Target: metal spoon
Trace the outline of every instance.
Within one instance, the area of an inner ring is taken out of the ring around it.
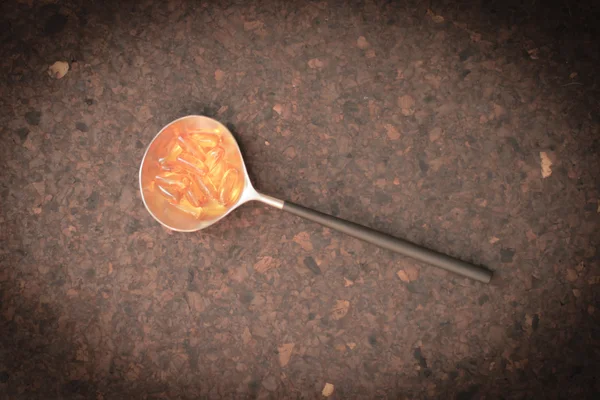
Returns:
[[[222,135],[227,135],[235,145],[241,159],[243,160],[239,147],[230,131],[223,125],[217,121],[208,117],[191,115],[178,119],[165,126],[155,137],[148,147],[142,160],[139,179],[143,202],[150,214],[160,223],[171,230],[185,232],[192,232],[206,228],[217,222],[242,204],[254,200],[307,219],[381,247],[455,273],[488,284],[492,276],[492,271],[419,246],[405,240],[399,239],[367,227],[285,201],[258,192],[252,185],[243,161],[242,166],[244,178],[244,186],[241,196],[224,214],[212,220],[206,221],[198,220],[181,213],[173,212],[154,198],[157,196],[149,196],[146,189],[154,176],[149,172],[150,166],[153,162],[153,151],[161,146],[161,135],[173,124],[183,121],[200,124],[205,127],[218,129]]]

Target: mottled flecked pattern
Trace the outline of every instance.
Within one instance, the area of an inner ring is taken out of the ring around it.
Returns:
[[[591,398],[599,388],[594,378],[599,356],[599,132],[596,48],[584,34],[574,44],[509,13],[499,18],[486,10],[438,1],[431,7],[446,19],[436,24],[423,2],[183,2],[56,2],[23,0],[1,4],[0,97],[0,393],[8,399],[318,398],[327,381],[336,387],[332,398]],[[138,166],[146,146],[161,126],[185,114],[206,114],[227,123],[239,140],[257,189],[347,218],[493,269],[497,275],[489,286],[447,274],[258,204],[247,204],[208,231],[181,235],[163,230],[144,209],[138,190]],[[57,60],[69,61],[71,69],[62,80],[50,78],[45,69]],[[552,159],[552,176],[541,178],[540,151]],[[277,350],[293,343],[290,361]]]

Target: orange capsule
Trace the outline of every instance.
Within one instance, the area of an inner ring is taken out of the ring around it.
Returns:
[[[189,136],[190,140],[196,144],[196,145],[206,149],[211,149],[219,145],[221,141],[221,137],[212,133],[197,131],[190,131]]]
[[[159,165],[160,169],[164,172],[175,173],[184,173],[185,171],[181,165],[175,160],[168,160],[161,163],[159,161]]]
[[[203,151],[200,147],[196,145],[187,137],[182,136],[178,136],[177,142],[184,150],[202,161],[206,161],[206,157]]]
[[[200,207],[204,205],[208,202],[208,197],[197,184],[191,183],[187,188],[185,192],[185,197],[188,202],[195,207]]]
[[[221,147],[216,147],[207,152],[206,161],[207,166],[209,170],[209,171],[214,168],[217,164],[224,156],[225,152],[223,148]]]
[[[179,210],[197,219],[201,219],[200,218],[203,214],[203,209],[201,208],[197,208],[182,202],[181,204],[174,204],[175,207]]]
[[[196,197],[194,192],[190,188],[186,190],[185,195],[186,200],[193,206],[196,207],[201,207],[201,204],[198,198]]]
[[[209,176],[213,182],[217,182],[220,183],[224,174],[227,170],[228,169],[228,165],[225,160],[220,160],[213,166],[209,172]]]
[[[155,177],[155,181],[160,185],[167,187],[172,186],[182,190],[188,186],[185,180],[190,180],[184,175],[180,173],[165,172],[167,173],[160,174]]]
[[[218,199],[218,189],[213,180],[207,176],[202,181],[205,187],[206,187],[211,198],[216,199]]]
[[[217,218],[220,217],[227,212],[227,208],[221,205],[214,205],[216,206],[206,207],[202,209],[202,219],[205,220],[212,220]]]
[[[209,170],[206,164],[202,161],[193,155],[192,154],[182,153],[177,157],[177,161],[181,164],[180,165],[191,172],[204,176]]]
[[[172,204],[177,204],[181,201],[182,195],[182,191],[176,187],[157,184],[157,188],[160,193]]]
[[[187,175],[185,175],[181,177],[181,180],[184,185],[186,189],[189,188],[192,183],[192,182],[189,176]]]
[[[198,179],[193,179],[188,187],[188,191],[190,192],[189,196],[193,196],[193,198],[197,200],[197,204],[201,206],[205,205],[209,201],[209,196],[208,189],[202,188],[198,182]],[[191,200],[190,203],[194,204]]]
[[[234,204],[238,199],[242,188],[240,183],[239,174],[238,170],[234,168],[229,168],[225,173],[222,178],[220,186],[219,195],[219,199],[221,203],[227,206]]]
[[[170,161],[172,161],[176,159],[179,154],[183,151],[182,147],[175,141],[173,141],[168,144],[165,152],[163,153],[164,155],[158,159],[159,164],[162,165]]]
[[[190,186],[200,201],[201,197],[205,198],[205,203],[210,199],[215,199],[218,195],[216,189],[210,180],[205,176],[199,176],[196,174],[189,174],[192,182]]]

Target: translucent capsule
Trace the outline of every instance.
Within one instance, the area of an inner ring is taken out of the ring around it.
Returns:
[[[214,200],[218,199],[218,190],[217,186],[212,179],[208,177],[204,177],[203,182],[208,191],[209,194],[211,198],[216,199]]]
[[[227,212],[227,208],[221,205],[217,204],[210,207],[206,207],[202,209],[202,219],[205,220],[212,220],[216,218],[220,217]]]
[[[181,146],[175,141],[173,141],[168,144],[163,157],[158,158],[158,162],[160,166],[171,161],[175,160],[179,154],[181,154],[183,150]]]
[[[191,189],[187,189],[184,196],[185,196],[185,198],[192,206],[197,207],[201,207],[202,204],[201,204],[199,199],[197,198],[195,194]]]
[[[172,204],[178,204],[181,200],[183,193],[183,191],[177,187],[158,184],[156,186],[159,192]]]
[[[184,150],[202,161],[206,161],[206,156],[203,151],[201,147],[197,146],[195,143],[190,140],[188,136],[184,137],[184,136],[177,137],[177,142]]]
[[[203,206],[207,203],[209,199],[206,192],[202,190],[198,183],[192,182],[187,188],[185,193],[185,197],[188,202],[195,207],[199,207]]]
[[[193,155],[192,154],[182,153],[177,157],[177,161],[186,169],[203,177],[209,170],[206,164],[202,161]]]
[[[209,174],[210,179],[214,182],[219,183],[220,183],[224,174],[227,170],[229,166],[228,165],[227,163],[224,159],[219,161],[210,169]]]
[[[205,149],[211,149],[217,146],[221,143],[221,137],[212,133],[199,131],[190,132],[189,139],[195,144]]]
[[[194,207],[190,204],[186,202],[182,202],[181,204],[174,204],[174,206],[178,209],[191,216],[197,219],[200,219],[203,215],[203,213],[204,209],[200,207]]]
[[[207,201],[210,199],[216,199],[218,194],[216,189],[210,180],[207,179],[206,176],[203,177],[195,175],[189,175],[192,179],[192,183],[190,187],[193,189],[199,200],[203,196]]]
[[[224,149],[221,147],[216,147],[207,152],[206,159],[206,164],[208,168],[209,171],[213,169],[219,162],[224,157],[225,153]]]
[[[185,171],[183,168],[177,161],[173,160],[168,160],[170,161],[165,161],[161,163],[159,161],[159,167],[163,172],[180,173],[184,173]]]
[[[186,188],[189,184],[189,179],[184,175],[180,173],[170,172],[165,172],[167,173],[160,174],[155,177],[155,181],[160,185],[167,187],[174,187],[178,188],[182,190]]]
[[[234,168],[229,168],[225,173],[222,178],[219,189],[219,201],[226,206],[229,206],[235,203],[238,199],[241,193],[242,187],[238,170]]]
[[[198,128],[196,129],[190,129],[189,128],[188,133],[193,134],[199,134],[197,133],[204,134],[210,134],[215,135],[220,137],[221,130],[219,128],[207,129],[209,128],[200,129],[202,128]]]

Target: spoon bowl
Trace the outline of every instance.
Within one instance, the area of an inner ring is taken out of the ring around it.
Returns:
[[[162,128],[150,143],[142,160],[139,175],[139,182],[144,205],[153,218],[170,230],[184,232],[194,232],[208,227],[219,221],[241,205],[252,200],[262,201],[278,208],[282,208],[283,202],[258,192],[254,188],[249,177],[237,142],[227,127],[212,118],[196,115],[191,115],[174,120]],[[242,192],[237,201],[233,204],[222,214],[207,220],[199,220],[179,210],[168,203],[164,197],[156,195],[152,188],[152,183],[159,169],[158,162],[161,152],[172,139],[173,133],[171,129],[178,126],[182,129],[199,129],[218,132],[230,151],[234,152],[241,162],[237,166],[243,177],[243,187]]]

